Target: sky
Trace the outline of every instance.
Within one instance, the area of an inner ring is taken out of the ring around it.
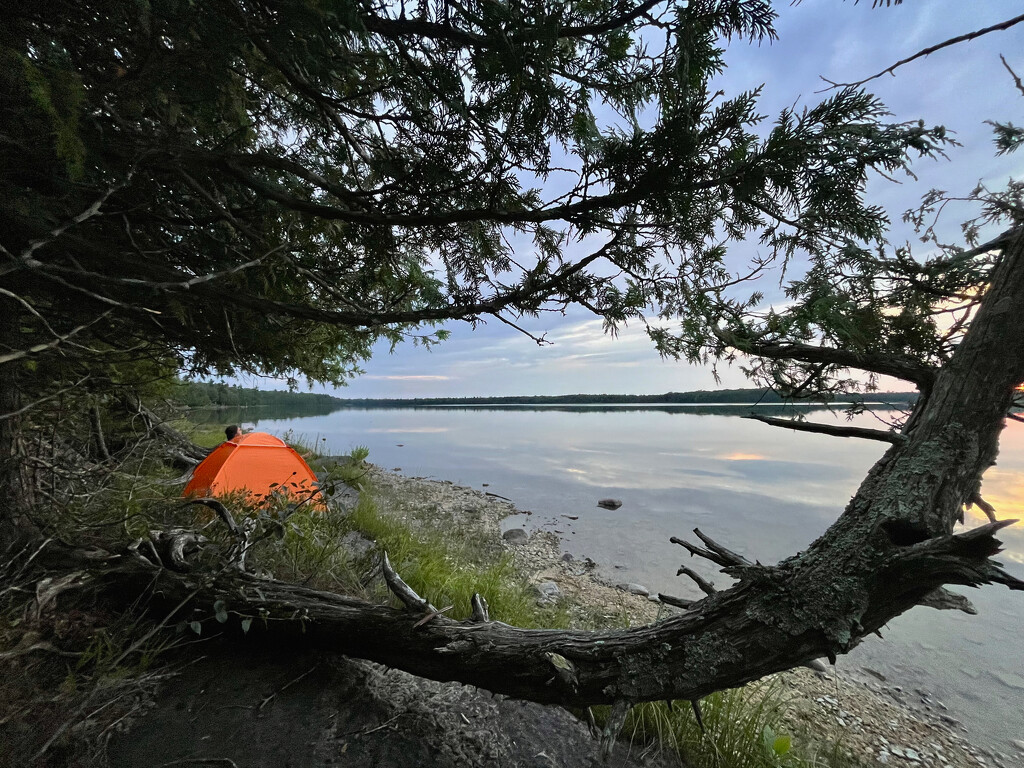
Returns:
[[[719,383],[710,367],[660,359],[639,323],[623,328],[614,337],[603,332],[601,321],[580,309],[563,315],[549,314],[521,323],[532,333],[545,335],[546,347],[496,321],[485,324],[448,323],[451,339],[428,350],[406,343],[391,353],[387,345],[380,345],[360,376],[343,389],[316,387],[343,397],[415,397],[598,393],[656,394],[671,391],[750,386],[738,366],[719,365]],[[1019,0],[908,0],[900,6],[872,9],[870,1],[804,0],[797,5],[777,2],[779,41],[759,45],[734,40],[725,55],[729,69],[717,84],[729,97],[764,83],[760,111],[771,119],[787,106],[810,106],[827,97],[823,77],[834,82],[860,81],[933,44],[1013,18],[1023,11]],[[871,82],[868,87],[890,108],[893,121],[922,120],[929,125],[945,125],[963,146],[949,150],[949,161],[918,161],[912,168],[918,180],[904,179],[898,184],[879,179],[869,184],[869,200],[885,207],[894,223],[893,240],[913,240],[913,231],[898,223],[904,211],[915,206],[920,196],[932,187],[967,194],[980,179],[997,189],[1007,178],[1024,176],[1024,153],[996,159],[986,119],[1024,123],[1024,101],[999,58],[1001,52],[1016,72],[1024,77],[1024,24],[937,52]],[[779,277],[764,276],[757,287],[770,297],[779,293]],[[239,384],[279,389],[279,382],[242,377]],[[952,234],[962,217],[952,210],[946,220]]]

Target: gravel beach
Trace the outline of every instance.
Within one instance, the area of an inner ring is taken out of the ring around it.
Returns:
[[[1008,768],[1024,764],[1024,742],[1020,742],[1016,754],[999,753],[971,745],[955,715],[925,690],[907,685],[830,669],[823,674],[802,668],[777,675],[780,684],[792,693],[787,719],[795,728],[819,735],[823,741],[838,739],[843,749],[869,764],[969,768],[984,766]],[[520,571],[536,586],[538,600],[565,598],[579,613],[626,620],[632,625],[650,623],[676,610],[644,596],[642,585],[615,585],[600,576],[593,561],[563,554],[556,534],[540,531],[502,536],[501,520],[520,511],[511,502],[483,491],[464,487],[445,481],[408,477],[374,467],[369,476],[381,511],[399,517],[414,527],[449,528],[465,531],[490,548],[508,550]]]

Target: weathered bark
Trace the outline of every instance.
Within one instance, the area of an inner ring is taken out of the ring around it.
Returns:
[[[34,498],[33,485],[26,461],[26,455],[22,430],[22,405],[17,374],[21,362],[13,361],[0,365],[0,497],[0,563],[5,554],[21,546],[25,540],[38,533],[31,522],[30,514]],[[0,297],[0,351],[20,349],[19,337],[20,307],[13,301]]]
[[[456,680],[525,699],[576,705],[634,702],[669,699],[694,699],[824,656],[849,652],[865,636],[914,605],[950,603],[934,594],[942,585],[1000,583],[1019,590],[1024,586],[988,558],[1000,550],[996,531],[1013,521],[996,522],[955,536],[952,532],[965,503],[977,496],[982,474],[993,462],[1012,391],[1024,375],[1024,238],[1019,235],[1004,253],[978,315],[950,363],[937,374],[928,399],[909,422],[899,443],[892,446],[870,472],[838,521],[805,551],[772,567],[748,562],[699,533],[707,549],[689,544],[690,551],[718,563],[738,583],[692,604],[687,612],[650,626],[618,631],[591,632],[518,629],[490,620],[460,622],[430,615],[430,609],[406,594],[407,611],[380,606],[277,581],[260,579],[228,567],[217,573],[181,573],[149,563],[139,552],[92,571],[92,585],[100,595],[126,604],[146,595],[159,610],[174,609],[173,620],[209,615],[215,602],[223,600],[235,621],[253,619],[249,635],[277,636],[380,662],[437,680]]]

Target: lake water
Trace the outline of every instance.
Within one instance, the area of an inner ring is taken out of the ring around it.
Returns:
[[[835,520],[867,471],[887,447],[882,443],[794,432],[736,417],[741,408],[659,407],[343,409],[327,415],[272,419],[269,411],[255,420],[259,430],[280,434],[289,430],[333,455],[367,445],[372,463],[410,475],[441,479],[497,493],[534,514],[510,518],[504,525],[556,531],[567,553],[596,560],[604,576],[615,582],[639,582],[654,590],[697,599],[700,595],[689,580],[674,576],[682,561],[721,585],[729,579],[668,541],[670,536],[687,537],[694,527],[751,559],[770,564],[803,549]],[[914,688],[927,691],[966,726],[973,741],[1006,752],[1009,740],[1024,738],[1024,664],[1020,638],[1024,637],[1024,597],[998,585],[966,592],[981,615],[917,608],[891,622],[882,640],[872,637],[837,664],[848,671],[871,668],[914,696]],[[1001,518],[1024,517],[1024,424],[1011,422],[1003,435],[999,464],[987,473],[982,492]],[[1001,532],[1007,549],[1000,557],[1012,573],[1024,579],[1024,525]],[[606,496],[623,500],[617,511],[601,510],[595,503]],[[853,424],[879,427],[876,416],[863,413]],[[987,522],[978,510],[968,512],[968,526]],[[811,420],[837,419],[826,411],[806,412]]]

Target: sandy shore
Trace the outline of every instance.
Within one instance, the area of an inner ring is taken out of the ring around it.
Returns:
[[[857,677],[831,669],[822,675],[802,668],[777,675],[780,684],[793,693],[787,718],[795,730],[817,735],[823,741],[839,741],[843,749],[869,764],[970,768],[989,766],[1008,768],[1024,763],[1024,741],[1016,755],[1003,754],[970,745],[955,715],[925,691]],[[510,502],[481,491],[442,481],[408,477],[374,467],[370,477],[382,511],[401,518],[413,526],[462,530],[491,549],[509,551],[520,571],[538,588],[538,600],[555,593],[570,603],[582,616],[595,614],[636,625],[653,622],[677,610],[608,582],[599,575],[593,561],[574,559],[562,553],[556,534],[538,531],[526,536],[502,537],[501,519],[521,512]]]

